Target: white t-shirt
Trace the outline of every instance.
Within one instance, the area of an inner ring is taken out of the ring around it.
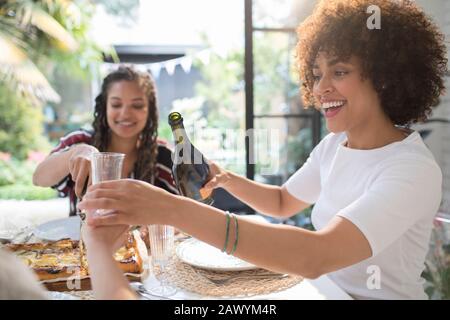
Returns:
[[[442,188],[442,173],[434,158],[417,132],[413,132],[402,141],[392,143],[383,147],[369,150],[352,149],[344,146],[347,139],[345,133],[329,134],[316,146],[305,163],[286,183],[287,190],[295,197],[305,202],[315,205],[312,212],[312,222],[317,231],[324,228],[335,215],[341,216],[352,222],[366,237],[372,249],[373,256],[361,262],[329,274],[329,277],[348,293],[356,298],[365,299],[427,299],[423,286],[424,281],[421,277],[428,248],[432,227],[432,221],[440,205]]]

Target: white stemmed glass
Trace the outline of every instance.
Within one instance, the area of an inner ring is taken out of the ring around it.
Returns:
[[[150,293],[164,297],[170,296],[176,293],[176,288],[166,283],[166,272],[165,268],[173,254],[174,246],[174,229],[172,226],[164,225],[148,225],[149,232],[152,266],[156,277],[156,270],[159,269],[158,284],[148,289]]]

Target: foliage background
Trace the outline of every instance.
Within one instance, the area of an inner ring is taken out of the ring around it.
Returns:
[[[8,156],[0,162],[0,199],[44,199],[57,196],[54,190],[32,186],[32,174],[37,163],[29,158],[37,151],[46,155],[52,146],[43,132],[44,119],[43,110],[48,106],[64,108],[64,103],[58,104],[57,100],[41,94],[59,89],[61,78],[77,79],[88,82],[93,72],[97,72],[103,53],[116,57],[112,49],[100,47],[90,39],[89,32],[96,5],[104,5],[107,11],[123,14],[127,6],[137,6],[138,0],[119,1],[121,2],[78,0],[71,1],[63,0],[0,0],[0,44],[7,45],[11,48],[6,56],[0,57],[0,153]],[[132,7],[129,8],[127,17],[132,18]]]

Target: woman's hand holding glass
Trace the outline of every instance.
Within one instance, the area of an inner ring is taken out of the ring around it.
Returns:
[[[170,224],[168,219],[176,207],[176,201],[178,197],[162,189],[142,181],[129,179],[102,182],[89,187],[83,201],[79,203],[78,208],[82,210],[92,211],[97,209],[114,210],[106,215],[88,215],[87,222],[90,226],[113,225],[121,224],[126,225]]]

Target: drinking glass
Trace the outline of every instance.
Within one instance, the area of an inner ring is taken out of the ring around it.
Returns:
[[[91,159],[92,184],[96,184],[103,181],[114,180],[122,179],[121,178],[123,162],[125,154],[121,153],[103,152],[99,152],[97,153],[93,153]],[[94,213],[100,215],[104,215],[112,212],[111,210],[99,209]]]
[[[149,292],[155,295],[166,297],[176,293],[176,288],[168,284],[166,280],[166,267],[172,256],[174,247],[174,229],[172,226],[164,225],[148,225],[152,264],[155,277],[159,280],[157,285],[149,288]],[[159,273],[159,277],[155,276]]]

